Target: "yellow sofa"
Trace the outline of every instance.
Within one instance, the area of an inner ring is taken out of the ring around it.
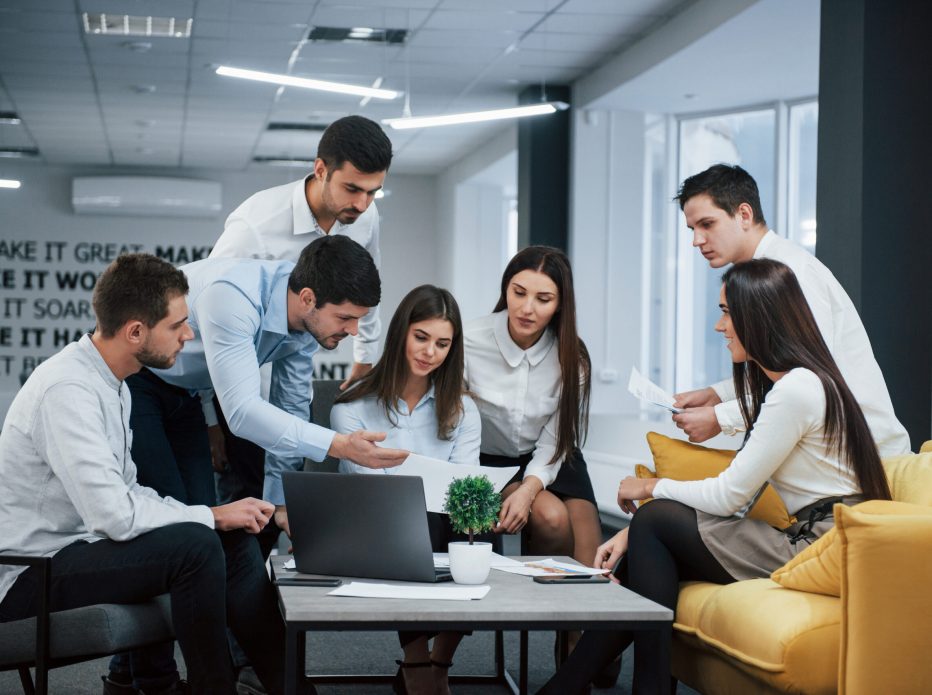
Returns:
[[[864,543],[852,533],[847,548],[850,559],[842,561],[840,598],[784,588],[770,579],[747,580],[724,586],[701,582],[683,583],[678,603],[673,634],[672,668],[675,678],[707,695],[746,695],[750,693],[785,693],[867,695],[894,693],[932,693],[932,533],[904,533],[902,526]],[[883,460],[895,501],[932,506],[932,442],[926,442],[921,453]]]

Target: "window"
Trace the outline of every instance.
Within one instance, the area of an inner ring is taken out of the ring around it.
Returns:
[[[788,161],[788,225],[787,236],[814,254],[816,245],[816,194],[818,102],[810,101],[789,106]]]

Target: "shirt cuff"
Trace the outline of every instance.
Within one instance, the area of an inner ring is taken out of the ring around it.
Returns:
[[[737,400],[731,400],[716,405],[714,408],[715,415],[723,434],[728,436],[732,436],[745,431],[744,422],[740,412],[740,406]]]
[[[191,521],[203,524],[212,529],[215,529],[215,521],[213,513],[209,507],[198,505],[187,507],[190,510],[192,517]]]
[[[353,344],[353,356],[354,362],[373,365],[377,361],[378,353],[378,345],[377,341],[369,341],[356,337]]]

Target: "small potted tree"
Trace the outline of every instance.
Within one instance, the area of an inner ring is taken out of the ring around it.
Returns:
[[[449,515],[453,531],[468,534],[469,542],[453,542],[448,545],[451,573],[455,582],[462,584],[480,584],[486,580],[491,567],[492,544],[487,542],[474,542],[474,536],[494,528],[501,506],[501,498],[486,475],[468,476],[452,481],[448,487],[443,510]]]

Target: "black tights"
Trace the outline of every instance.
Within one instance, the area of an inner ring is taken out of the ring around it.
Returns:
[[[678,502],[657,499],[639,509],[630,523],[628,551],[614,572],[622,585],[643,596],[675,611],[681,581],[699,580],[725,584],[735,581],[718,562],[705,546],[699,534],[695,510]],[[599,672],[634,641],[635,647],[633,693],[653,693],[659,690],[653,657],[657,650],[656,637],[652,631],[587,631],[555,675],[538,691],[538,695],[567,695],[583,692]]]

